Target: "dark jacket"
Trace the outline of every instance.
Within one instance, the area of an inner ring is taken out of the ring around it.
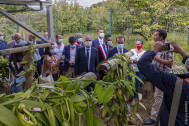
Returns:
[[[154,51],[147,51],[140,59],[137,64],[140,71],[150,82],[164,92],[163,100],[162,103],[160,111],[160,120],[161,126],[168,126],[168,123],[171,105],[176,81],[177,75],[170,73],[164,72],[166,71],[161,71],[158,67],[152,64],[151,63],[155,56],[156,55]],[[189,83],[187,83],[184,79],[183,84],[182,93],[181,95],[180,102],[176,119],[175,126],[185,126],[185,121],[186,117],[188,120],[189,111],[185,112],[186,108],[189,108]],[[187,126],[189,126],[189,120],[187,123]],[[186,116],[187,114],[187,118]]]
[[[78,48],[76,52],[75,65],[75,75],[80,75],[84,72],[90,72],[97,73],[96,66],[97,68],[98,62],[98,53],[97,49],[96,49],[92,47],[91,48],[91,52],[90,63],[90,67],[88,71],[87,70],[87,63],[85,53],[85,47],[81,47],[79,48]]]
[[[45,53],[44,52],[44,48],[39,48],[39,52],[40,56],[44,55]],[[36,44],[43,44],[45,42],[41,41],[38,41],[37,39]],[[28,43],[26,44],[24,45],[26,46],[31,45]]]
[[[63,70],[65,72],[67,72],[70,65],[69,63],[70,59],[70,45],[66,45],[64,48],[63,55],[65,55],[64,61],[64,65]],[[80,47],[82,47],[76,44],[76,50]]]
[[[108,51],[108,59],[112,57],[117,53],[118,53],[117,47],[115,47],[113,48]],[[129,51],[127,49],[123,48],[123,53],[125,53]]]
[[[92,47],[96,48],[99,47],[100,43],[99,44],[99,39],[97,38],[93,40],[92,43]]]
[[[6,49],[7,43],[6,41],[1,41],[0,44],[0,50],[2,50]]]
[[[99,46],[98,48],[97,46],[98,51],[98,55],[99,63],[103,61],[104,61],[104,59]],[[112,46],[108,46],[109,48],[109,50],[107,50],[106,54],[107,52],[107,57],[108,55],[108,51],[113,48]]]

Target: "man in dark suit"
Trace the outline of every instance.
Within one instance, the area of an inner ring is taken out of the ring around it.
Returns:
[[[110,49],[114,47],[110,46],[112,45],[112,39],[111,35],[105,35],[104,40],[104,44],[98,46],[100,47],[97,47],[98,51],[98,53],[99,63],[103,61],[106,61],[107,59],[107,54]]]
[[[102,45],[104,42],[103,38],[104,36],[104,30],[100,28],[97,30],[98,38],[94,39],[92,42],[92,47],[96,48],[100,46],[98,45]]]
[[[118,36],[116,39],[117,46],[113,48],[108,51],[108,59],[115,55],[116,53],[120,53],[118,54],[123,53],[129,52],[128,51],[128,50],[124,48],[125,40],[124,36]]]
[[[65,76],[68,77],[72,77],[73,79],[74,75],[74,71],[75,61],[76,51],[80,46],[76,44],[76,38],[72,36],[70,38],[69,36],[69,41],[70,45],[66,45],[64,48],[63,55],[65,55],[64,61],[64,65],[63,70]]]
[[[44,57],[44,48],[39,48],[38,50],[37,48],[35,52],[34,50],[34,58],[35,56],[34,62],[36,63],[37,67],[37,73],[35,73],[35,78],[37,78],[41,73],[41,67],[43,63],[42,61],[44,60],[42,60]],[[43,41],[40,41],[36,40],[36,36],[35,36],[32,34],[31,33],[28,37],[28,43],[24,46],[27,46],[32,44],[36,45],[34,44],[43,44]]]
[[[98,53],[97,49],[96,49],[92,47],[91,48],[92,42],[92,37],[88,35],[85,38],[85,46],[83,47],[78,48],[76,52],[75,65],[75,76],[81,75],[82,73],[86,72],[90,72],[97,73],[96,66],[97,68],[98,62]]]

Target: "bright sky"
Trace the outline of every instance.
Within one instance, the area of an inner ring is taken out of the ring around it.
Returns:
[[[96,3],[104,1],[105,0],[77,0],[77,1],[81,6],[86,7],[93,5],[91,4],[96,4]]]
[[[88,7],[92,5],[93,4],[95,4],[99,2],[105,1],[107,0],[76,0],[79,4],[84,7]],[[74,2],[75,0],[66,0],[68,2],[72,2],[70,1]],[[54,1],[56,0],[52,0]]]

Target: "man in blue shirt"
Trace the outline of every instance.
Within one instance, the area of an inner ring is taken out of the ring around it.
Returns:
[[[163,44],[163,43],[158,41],[158,42],[155,43],[153,48],[152,51],[146,51],[146,52],[140,59],[137,64],[140,71],[150,82],[164,92],[163,99],[160,111],[160,120],[161,126],[167,126],[170,114],[170,111],[173,97],[173,93],[174,93],[177,76],[183,79],[189,78],[189,73],[184,74],[180,75],[177,75],[163,71],[162,71],[156,66],[152,64],[152,61],[158,52],[161,48]],[[189,112],[189,82],[188,82],[184,80],[183,82],[183,86],[179,105],[176,119],[175,124],[175,126],[189,126],[189,122],[188,118]],[[174,48],[173,52],[180,53],[183,58],[183,63],[187,64],[186,65],[186,68],[189,69],[189,59],[188,61],[189,57],[177,43],[173,42],[170,43]]]
[[[4,40],[4,36],[2,32],[0,32],[0,50],[2,50],[6,49],[7,42]]]
[[[4,36],[2,32],[0,32],[0,50],[2,50],[6,49],[7,43],[4,39]],[[5,58],[5,55],[4,56]]]
[[[128,50],[124,48],[125,43],[125,39],[124,36],[118,36],[116,39],[117,46],[113,48],[111,48],[108,52],[108,59],[112,57],[117,53],[120,53],[118,54],[123,53],[129,52],[128,51]]]

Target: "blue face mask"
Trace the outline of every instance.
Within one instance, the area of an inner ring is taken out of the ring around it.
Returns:
[[[20,39],[21,40],[17,40],[17,43],[21,43],[22,40]]]
[[[82,38],[79,38],[77,42],[82,43],[83,42]]]
[[[1,41],[5,38],[3,36],[0,36],[0,41]]]
[[[45,38],[48,40],[48,37]]]
[[[112,45],[112,41],[107,41],[107,45],[110,46]]]
[[[56,53],[54,49],[51,49],[50,52],[52,54]]]
[[[73,44],[75,45],[70,45],[71,48],[73,48],[77,45]]]
[[[124,44],[117,44],[117,48],[119,49],[123,49],[124,48]]]
[[[28,41],[29,44],[32,44],[34,42],[32,41]]]
[[[58,39],[58,43],[63,43],[63,39]]]

